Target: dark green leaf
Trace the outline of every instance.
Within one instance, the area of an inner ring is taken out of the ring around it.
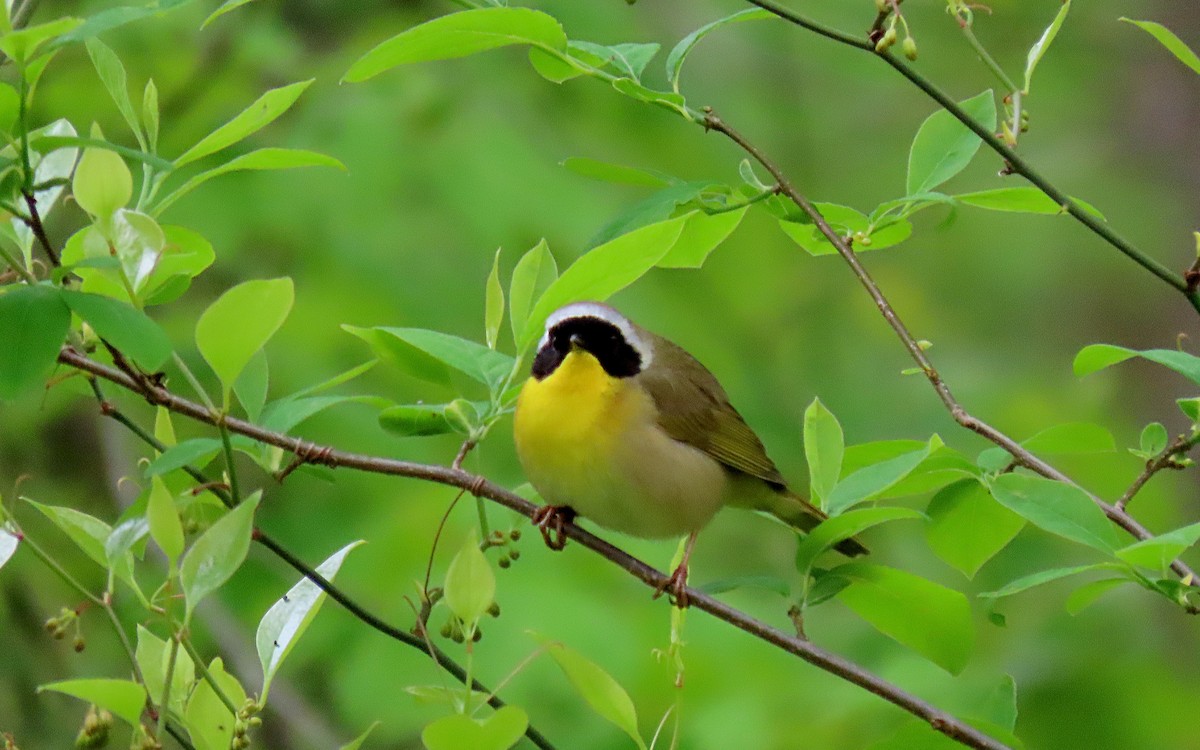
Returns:
[[[912,509],[897,507],[876,507],[851,510],[841,515],[825,520],[799,541],[795,556],[795,564],[798,571],[806,575],[818,557],[825,551],[833,548],[838,542],[852,537],[874,526],[891,521],[897,520],[922,518],[922,514]]]
[[[146,467],[144,474],[148,477],[160,476],[190,464],[202,469],[222,448],[222,443],[219,439],[211,438],[197,438],[182,442],[169,448],[163,452]]]
[[[379,413],[379,423],[385,430],[401,437],[438,435],[450,432],[454,429],[446,419],[444,404],[434,405],[414,404],[388,407]]]
[[[264,428],[277,432],[288,433],[301,423],[324,410],[345,403],[364,403],[380,406],[390,403],[380,398],[367,396],[324,396],[306,397],[288,396],[272,402],[265,407],[262,414],[262,424]]]
[[[1025,525],[1025,519],[994,500],[985,486],[975,479],[966,479],[951,484],[939,491],[931,500],[927,512],[930,521],[926,530],[926,537],[931,549],[942,559],[971,579],[980,567],[1008,544]]]
[[[501,708],[486,719],[477,720],[460,713],[450,714],[434,721],[424,728],[421,736],[422,742],[428,750],[507,750],[520,740],[528,726],[528,718],[524,710],[515,706],[508,705]]]
[[[23,286],[9,286],[0,293],[0,328],[3,332],[4,344],[0,348],[0,398],[13,398],[43,383],[54,368],[58,353],[70,326],[70,313],[56,289],[48,286]]]
[[[911,195],[931,191],[963,170],[970,162],[981,144],[980,138],[959,121],[948,110],[940,109],[922,123],[915,137],[910,151],[906,191]],[[994,130],[996,126],[996,110],[993,92],[989,89],[974,97],[959,103],[964,111],[988,130]]]
[[[1114,552],[1119,546],[1115,531],[1103,512],[1082,489],[1073,486],[1040,477],[1011,473],[997,477],[993,482],[991,491],[996,500],[1044,530],[1070,540],[1110,553]]]
[[[592,247],[606,243],[635,229],[666,220],[674,215],[679,207],[694,201],[705,191],[717,187],[713,182],[698,182],[676,183],[653,193],[620,214],[605,225],[590,240],[588,244]]]
[[[106,709],[133,727],[140,727],[140,718],[146,698],[146,693],[142,686],[129,680],[111,679],[76,679],[45,684],[38,687],[38,692],[49,690],[71,696]]]
[[[153,154],[115,144],[99,138],[91,137],[79,137],[72,135],[61,135],[47,134],[29,138],[30,147],[44,155],[49,155],[57,151],[82,147],[109,152],[152,166],[160,171],[170,171],[173,167],[171,162]],[[74,160],[73,154],[69,161],[73,166]],[[44,182],[40,175],[37,182]]]
[[[142,312],[125,302],[100,295],[63,289],[61,293],[68,306],[94,329],[97,334],[111,343],[124,354],[130,357],[145,370],[153,372],[159,369],[170,355],[172,348],[171,341],[161,327]]]

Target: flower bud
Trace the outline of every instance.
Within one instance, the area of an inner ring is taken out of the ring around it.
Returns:
[[[915,61],[917,59],[918,55],[917,45],[913,37],[909,36],[904,39],[902,45],[902,50],[905,57],[911,61]]]

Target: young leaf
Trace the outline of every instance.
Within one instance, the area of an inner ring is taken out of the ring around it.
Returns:
[[[30,286],[9,286],[0,296],[0,328],[3,332],[4,344],[0,348],[0,398],[13,398],[45,381],[53,369],[61,346],[70,326],[70,312],[56,289],[44,285]]]
[[[186,602],[186,620],[190,620],[191,615],[198,603],[225,583],[242,564],[248,551],[253,529],[254,515],[262,493],[255,492],[217,521],[195,541],[184,557],[180,569],[180,578]]]
[[[37,509],[57,526],[90,558],[101,566],[107,568],[109,563],[105,545],[112,531],[111,527],[103,521],[73,508],[67,507],[46,505],[25,498],[26,502]]]
[[[95,678],[62,681],[42,685],[37,688],[37,692],[50,691],[65,694],[106,709],[133,727],[140,727],[140,718],[146,698],[146,691],[138,683],[128,680]]]
[[[1139,541],[1121,549],[1116,552],[1117,557],[1132,565],[1140,566],[1165,573],[1171,564],[1182,552],[1200,541],[1200,523],[1196,523],[1144,540]]]
[[[995,599],[1009,596],[1046,583],[1087,571],[1099,569],[1108,569],[1121,570],[1123,566],[1113,563],[1094,563],[1091,564],[1040,571],[1017,579],[996,590],[979,594],[981,598]]]
[[[65,17],[7,33],[0,37],[0,51],[23,65],[32,59],[42,45],[75,29],[84,23],[82,18]]]
[[[160,477],[153,477],[146,511],[150,535],[167,557],[172,568],[183,551],[185,542],[183,530],[176,505],[170,491]]]
[[[1148,458],[1160,453],[1166,448],[1169,438],[1166,428],[1160,423],[1155,422],[1147,425],[1140,434],[1139,443],[1140,450]]]
[[[624,688],[611,676],[600,667],[577,652],[558,642],[550,642],[543,639],[543,644],[576,690],[594,711],[626,733],[641,750],[646,750],[646,746],[639,733],[635,706]]]
[[[534,307],[519,343],[518,351],[524,351],[539,338],[545,319],[555,310],[568,303],[581,300],[603,300],[640,278],[668,253],[682,232],[686,217],[679,217],[634,230],[591,250],[574,262],[546,291]]]
[[[383,42],[359,58],[344,75],[343,81],[360,82],[400,65],[429,61],[457,58],[500,47],[521,44],[533,45],[549,51],[566,52],[567,38],[559,22],[548,14],[524,8],[494,7],[469,10],[449,14],[409,29]]]
[[[193,176],[155,204],[152,210],[153,215],[159,215],[181,198],[213,178],[236,171],[253,171],[286,170],[305,167],[320,166],[329,167],[345,171],[345,167],[339,160],[324,154],[308,150],[270,147],[254,150],[236,157],[225,163]]]
[[[252,357],[234,383],[233,390],[246,412],[248,419],[253,422],[258,421],[267,398],[269,383],[269,364],[264,351],[260,349]]]
[[[421,735],[422,742],[428,750],[508,750],[520,740],[528,726],[528,718],[524,710],[507,704],[485,719],[477,720],[459,712],[438,719],[426,726]]]
[[[798,571],[806,575],[820,554],[833,547],[839,542],[857,535],[866,530],[880,524],[894,520],[922,518],[922,514],[912,509],[897,507],[875,507],[852,510],[841,515],[827,519],[800,540],[795,555],[795,564]]]
[[[607,46],[609,62],[619,75],[630,77],[636,81],[640,81],[642,73],[648,63],[658,52],[660,45],[656,43],[620,43]]]
[[[131,200],[133,187],[131,172],[120,155],[109,149],[92,147],[84,150],[72,180],[72,191],[77,204],[92,216],[101,219],[109,218],[116,210],[125,206]]]
[[[142,137],[142,131],[128,92],[126,71],[116,53],[97,38],[91,38],[86,41],[86,49],[104,86],[131,130],[140,141]]]
[[[409,375],[439,385],[450,385],[450,372],[442,361],[407,343],[383,328],[364,328],[343,324],[342,329],[366,342],[379,357],[398,366]]]
[[[518,342],[526,326],[530,310],[544,292],[558,277],[557,265],[543,238],[537,245],[525,253],[514,268],[510,284],[509,297],[509,315],[514,341]]]
[[[838,594],[838,599],[881,632],[913,650],[953,674],[959,674],[969,661],[974,645],[974,634],[969,603],[963,594],[904,571],[863,562],[843,564],[832,571],[836,575],[850,579],[852,583]]]
[[[216,454],[222,450],[223,444],[218,438],[195,438],[180,443],[165,450],[146,467],[144,472],[147,477],[161,476],[169,472],[190,464],[203,468]]]
[[[844,446],[844,438],[842,429],[836,418],[817,398],[805,410],[803,432],[805,454],[809,468],[810,487],[813,494],[822,504],[838,481],[841,475]]]
[[[145,686],[151,700],[156,706],[161,704],[170,661],[171,643],[160,638],[139,624],[137,628],[137,640],[135,658],[143,677]],[[182,716],[185,710],[188,695],[195,681],[195,668],[193,660],[185,648],[179,647],[176,653],[174,670],[172,674],[170,696],[171,710]]]
[[[286,278],[247,281],[228,290],[203,312],[196,325],[195,336],[198,349],[223,383],[226,403],[234,383],[256,352],[260,351],[283,323],[291,309],[294,299],[293,281]]]
[[[495,593],[495,577],[486,558],[479,547],[473,534],[468,536],[450,564],[446,574],[444,589],[446,602],[450,609],[461,621],[469,626],[485,614],[494,601]]]
[[[264,676],[261,698],[266,700],[270,685],[278,668],[315,617],[326,597],[324,590],[306,576],[295,585],[265,613],[258,626],[255,641]],[[347,545],[329,557],[316,568],[316,572],[327,581],[333,581],[347,554],[365,541],[360,540]]]
[[[499,279],[499,263],[501,252],[499,248],[495,254],[492,268],[487,279],[485,293],[485,338],[488,348],[495,350],[500,328],[503,322],[505,307],[504,292]]]
[[[1051,24],[1047,27],[1040,38],[1028,51],[1024,77],[1024,84],[1023,93],[1028,94],[1030,90],[1032,77],[1035,69],[1059,31],[1070,9],[1071,0],[1064,0]]]
[[[310,79],[267,91],[248,107],[228,122],[211,133],[178,157],[174,163],[175,167],[179,167],[224,149],[246,138],[272,122],[288,110],[314,79]]]
[[[999,476],[992,483],[991,490],[993,497],[1002,504],[1046,531],[1108,553],[1115,552],[1119,545],[1114,529],[1101,509],[1080,488],[1040,477],[1011,473]]]
[[[200,680],[192,692],[187,705],[185,720],[189,735],[198,750],[228,750],[232,743],[236,719],[207,680]],[[236,706],[240,706],[245,702],[246,694],[239,681],[225,670],[222,660],[218,656],[208,665],[208,672],[223,694]]]
[[[667,79],[675,92],[679,92],[679,83],[682,67],[687,56],[699,41],[710,33],[723,26],[738,22],[759,19],[774,18],[773,14],[766,10],[756,8],[743,10],[707,24],[687,35],[672,49],[667,58],[666,63]]]
[[[148,144],[151,151],[156,151],[159,129],[159,112],[158,91],[153,79],[149,79],[144,89],[142,104],[142,113]]]
[[[379,725],[381,721],[375,721],[355,739],[341,746],[338,750],[360,750],[364,742]]]
[[[858,470],[840,480],[828,494],[825,504],[825,510],[832,515],[837,515],[853,505],[871,498],[883,492],[904,478],[928,457],[931,452],[942,446],[940,439],[936,435],[920,449]]]
[[[930,547],[942,560],[972,579],[979,568],[1007,545],[1025,525],[1025,519],[994,500],[985,486],[975,479],[964,479],[949,485],[938,492],[932,499],[926,511],[930,518],[925,534]]]
[[[66,304],[99,335],[151,373],[159,369],[170,355],[172,348],[171,341],[161,327],[142,312],[125,302],[101,295],[63,289],[61,293]]]
[[[931,191],[963,170],[969,163],[981,145],[981,139],[946,110],[940,109],[924,121],[915,137],[910,150],[907,181],[907,191],[910,195]],[[996,126],[996,111],[993,93],[990,89],[974,97],[959,103],[963,110],[986,129],[994,130]]]
[[[511,371],[514,365],[513,358],[469,340],[435,331],[411,328],[378,327],[372,330],[393,339],[392,344],[394,349],[414,349],[424,357],[416,361],[430,358],[449,366],[494,389],[498,387]],[[402,362],[413,362],[412,355],[404,355]]]
[[[1101,344],[1085,346],[1076,356],[1073,365],[1075,376],[1080,377],[1135,357],[1140,357],[1167,367],[1185,376],[1194,383],[1200,384],[1200,358],[1186,352],[1160,349],[1139,351],[1117,346]]]
[[[683,230],[677,240],[668,252],[656,265],[661,268],[700,268],[711,253],[734,232],[749,209],[749,205],[738,209],[712,214],[696,211],[690,213]]]
[[[1200,57],[1175,35],[1171,30],[1156,22],[1135,20],[1122,16],[1119,20],[1135,25],[1150,34],[1158,41],[1181,62],[1200,75]]]
[[[205,28],[219,17],[251,1],[252,0],[227,0],[209,15],[201,25],[201,31]]]

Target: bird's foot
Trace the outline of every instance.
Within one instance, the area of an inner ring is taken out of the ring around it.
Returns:
[[[545,505],[538,509],[531,518],[532,522],[538,529],[547,547],[556,551],[561,551],[566,546],[565,525],[572,522],[576,516],[576,512],[568,506],[561,506]]]
[[[673,572],[670,577],[657,587],[653,598],[656,599],[665,593],[669,595],[670,600],[673,605],[681,609],[686,609],[689,605],[689,599],[687,595],[688,563],[683,561]]]

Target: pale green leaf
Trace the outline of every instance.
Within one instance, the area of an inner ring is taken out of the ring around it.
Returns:
[[[226,291],[202,313],[196,325],[195,336],[198,349],[222,382],[227,403],[229,394],[238,377],[249,362],[263,347],[283,323],[291,309],[294,299],[293,280],[286,278],[247,281]]]
[[[915,137],[910,150],[907,181],[907,191],[910,195],[931,191],[963,170],[969,164],[981,144],[980,138],[959,121],[948,111],[940,109],[922,123]],[[996,126],[996,110],[993,92],[989,89],[970,99],[960,102],[961,109],[988,130],[994,130]]]
[[[492,389],[498,388],[513,369],[514,358],[469,340],[435,331],[411,328],[378,327],[372,330],[392,339],[391,350],[415,349],[423,357],[413,358],[410,352],[395,358],[407,366],[419,361],[423,370],[426,357],[448,365]],[[417,366],[406,367],[413,374],[419,376]]]
[[[523,709],[509,705],[501,708],[485,719],[477,720],[460,713],[453,714],[439,718],[424,728],[421,736],[422,742],[428,750],[507,750],[519,741],[528,726],[528,718]]]
[[[227,13],[252,1],[250,0],[227,0],[209,15],[201,25],[202,30],[218,18]]]
[[[261,496],[261,492],[255,492],[213,524],[193,544],[184,557],[180,569],[180,579],[185,597],[188,620],[200,601],[223,585],[241,565],[248,553],[254,522],[254,514]]]
[[[522,334],[525,329],[530,311],[544,292],[558,278],[558,270],[553,256],[550,252],[546,242],[543,238],[538,244],[523,255],[513,270],[509,292],[509,315],[514,341],[519,343]]]
[[[595,663],[561,643],[542,640],[543,644],[567,677],[570,683],[596,713],[622,730],[643,750],[647,747],[639,734],[636,710],[633,702],[623,687],[610,675]]]
[[[814,399],[804,412],[803,427],[804,449],[809,469],[810,489],[820,505],[824,506],[824,501],[840,478],[844,448],[844,438],[842,429],[837,419],[818,399]]]
[[[185,542],[183,530],[178,511],[170,491],[159,476],[153,477],[146,511],[150,535],[166,555],[172,568],[183,551]]]
[[[679,83],[682,67],[687,56],[699,41],[712,32],[723,26],[733,23],[751,20],[773,18],[774,14],[764,9],[755,8],[743,10],[704,25],[686,36],[669,52],[666,62],[667,79],[674,91],[679,92]]]
[[[207,680],[201,680],[196,685],[188,701],[185,717],[188,732],[197,750],[229,750],[232,742],[236,719]],[[235,706],[241,706],[246,698],[245,691],[237,679],[225,670],[222,660],[218,657],[209,664],[208,671],[223,693]]]
[[[941,440],[936,435],[923,447],[919,449],[858,470],[840,480],[832,489],[826,498],[825,510],[832,515],[837,515],[855,504],[875,497],[903,479],[927,458],[933,450],[942,446]]]
[[[246,138],[272,122],[288,110],[314,80],[310,79],[267,91],[248,107],[228,122],[214,131],[190,148],[174,161],[175,166],[179,167],[224,149]]]
[[[95,678],[61,681],[38,686],[38,692],[51,691],[68,695],[108,710],[131,726],[136,727],[140,725],[140,719],[146,698],[146,692],[140,684],[128,680]]]
[[[923,518],[922,514],[914,510],[900,507],[875,507],[851,510],[841,515],[823,521],[799,541],[795,556],[795,566],[798,571],[806,575],[823,552],[832,548],[842,541],[880,524],[896,520]]]
[[[1071,6],[1071,0],[1063,0],[1061,5],[1053,20],[1035,44],[1028,50],[1024,78],[1023,94],[1028,94],[1030,90],[1032,77],[1036,67],[1057,35],[1063,24]]]
[[[991,491],[996,500],[1044,530],[1070,540],[1110,553],[1115,552],[1119,545],[1114,529],[1104,513],[1083,490],[1073,486],[1040,477],[1014,473],[998,476],[992,483]]]
[[[932,498],[926,512],[930,519],[925,533],[930,548],[943,560],[971,579],[981,566],[1011,542],[1026,523],[1024,518],[993,499],[985,486],[975,479],[965,479],[946,486]]]
[[[995,599],[1010,596],[1040,585],[1084,572],[1099,569],[1120,569],[1120,566],[1110,563],[1094,563],[1090,564],[1039,571],[1014,580],[999,589],[979,594],[981,598]]]
[[[170,662],[171,642],[162,639],[139,624],[137,628],[137,639],[135,657],[151,700],[156,706],[161,705]],[[181,646],[176,651],[174,670],[171,674],[170,707],[172,711],[181,716],[185,713],[187,698],[195,681],[195,668],[193,660],[185,648]]]
[[[1173,562],[1182,552],[1196,544],[1200,537],[1200,523],[1196,523],[1126,546],[1116,552],[1117,557],[1133,565],[1140,566],[1165,573]]]
[[[236,171],[252,171],[285,170],[305,167],[324,166],[345,171],[345,166],[335,158],[313,151],[298,149],[268,147],[254,150],[236,157],[225,163],[193,176],[155,204],[153,211],[154,215],[159,215],[177,201],[204,183],[216,177]]]
[[[1117,346],[1101,344],[1094,344],[1083,348],[1077,355],[1073,364],[1074,373],[1080,377],[1135,357],[1140,357],[1167,367],[1185,376],[1194,383],[1200,384],[1200,358],[1186,352],[1160,349],[1139,351]]]
[[[75,170],[72,182],[73,196],[80,207],[97,219],[105,219],[127,204],[132,196],[133,185],[131,172],[120,155],[108,148],[86,148]]]
[[[485,285],[485,340],[490,349],[496,348],[500,328],[503,322],[505,307],[504,292],[500,282],[499,273],[499,265],[501,250],[498,249],[495,254],[493,264]]]
[[[1119,19],[1137,26],[1153,36],[1158,41],[1181,62],[1200,75],[1200,57],[1181,40],[1168,28],[1158,23],[1150,21],[1140,21],[1123,17]]]
[[[700,268],[711,253],[733,233],[749,210],[748,206],[737,209],[713,214],[696,211],[689,214],[682,232],[669,251],[656,265],[661,268]]]
[[[1135,583],[1128,578],[1109,578],[1089,582],[1074,590],[1068,597],[1065,603],[1065,607],[1069,614],[1076,615],[1094,603],[1104,594],[1121,585]]]
[[[444,585],[446,602],[450,609],[461,621],[470,626],[486,613],[494,602],[496,585],[494,573],[473,535],[468,536],[448,567]]]
[[[127,75],[124,67],[115,52],[96,37],[86,40],[86,49],[102,82],[119,111],[134,134],[140,140],[142,136],[141,127],[128,92]]]
[[[649,170],[601,161],[585,157],[570,157],[561,162],[562,166],[575,173],[599,181],[659,188],[668,187],[672,182],[665,176]]]

